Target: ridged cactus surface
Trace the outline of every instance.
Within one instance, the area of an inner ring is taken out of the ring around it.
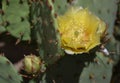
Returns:
[[[39,7],[38,8],[35,12],[39,12],[35,14],[37,14],[37,19],[38,23],[37,21],[36,25],[34,25],[36,29],[37,41],[39,45],[39,52],[42,59],[44,59],[47,64],[50,64],[57,60],[61,55],[62,54],[61,50],[59,37],[59,33],[57,29],[58,28],[56,18],[57,16],[55,12],[54,13],[54,9],[53,5],[52,0],[41,0],[43,1],[39,1],[39,3],[37,7],[35,8]]]

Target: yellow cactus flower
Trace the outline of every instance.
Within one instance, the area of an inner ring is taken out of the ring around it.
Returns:
[[[74,8],[73,7],[69,10],[63,15],[57,17],[58,25],[59,28],[58,28],[61,35],[61,43],[63,50],[64,48],[66,52],[77,54],[89,52],[89,50],[100,44],[100,39],[104,32],[106,28],[106,24],[102,21],[96,16],[89,11],[88,9]]]

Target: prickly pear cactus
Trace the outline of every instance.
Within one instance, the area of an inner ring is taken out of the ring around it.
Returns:
[[[18,73],[15,69],[12,64],[8,59],[3,56],[0,55],[0,82],[3,83],[21,83],[22,79],[20,75],[18,75]]]
[[[86,8],[99,17],[108,24],[109,24],[109,28],[110,27],[112,27],[114,23],[116,11],[117,9],[115,0],[112,0],[108,2],[110,2],[110,5],[106,5],[106,4],[108,1],[104,0],[101,1],[101,0],[96,1],[92,0],[93,1],[85,0],[66,0],[62,1],[58,0],[47,0],[43,1],[37,1],[39,2],[38,4],[36,0],[35,2],[37,6],[33,5],[33,10],[37,9],[35,10],[37,11],[33,11],[33,15],[32,13],[34,20],[32,21],[34,26],[35,28],[36,26],[36,30],[37,40],[39,44],[40,51],[40,55],[48,64],[50,60],[51,61],[55,62],[51,59],[57,60],[55,59],[57,57],[60,55],[61,55],[60,50],[61,46],[60,48],[61,43],[60,40],[60,36],[57,29],[58,29],[58,25],[57,20],[56,21],[57,16],[62,15],[72,6],[77,7],[81,7]],[[109,31],[110,32],[113,30],[110,28]],[[103,6],[104,8],[101,11],[101,9]],[[111,7],[112,4],[112,9]]]
[[[54,5],[56,14],[61,15],[59,14],[64,14],[67,9],[71,6],[73,6],[87,8],[93,13],[99,17],[101,19],[106,22],[109,28],[108,30],[110,34],[112,31],[112,29],[114,25],[115,17],[116,19],[115,15],[116,17],[117,7],[117,0],[90,0],[92,1],[86,0],[66,0],[62,1],[58,0],[52,0]],[[106,5],[106,3],[108,3],[109,1],[109,5]]]
[[[72,7],[80,9],[79,8],[83,7],[83,11],[85,8],[92,13],[93,13],[108,24],[108,31],[111,35],[113,28],[112,28],[114,24],[116,11],[117,11],[117,5],[116,0],[2,0],[2,8],[1,8],[3,12],[0,16],[0,32],[8,31],[9,33],[19,39],[24,40],[30,40],[30,27],[33,27],[35,31],[34,32],[36,38],[39,46],[39,50],[40,58],[48,64],[52,64],[53,63],[61,57],[61,55],[64,55],[62,50],[61,43],[61,35],[63,34],[60,34],[58,28],[59,28],[58,17],[61,16],[66,13],[66,11],[70,9]],[[112,60],[102,54],[97,52],[96,55],[97,55],[93,62],[91,63],[86,67],[84,69],[80,77],[79,83],[83,83],[100,82],[100,83],[104,82],[109,83],[112,73],[112,69],[113,65],[111,62]],[[16,73],[11,64],[5,57],[0,58],[3,60],[0,60],[0,66],[2,66],[0,70],[0,82],[5,83],[9,82],[14,83],[20,83],[21,79]],[[36,73],[40,68],[38,57],[35,61],[38,62],[33,65],[32,57],[26,57],[24,62],[25,64],[26,71],[29,73]],[[99,42],[98,43],[90,48],[89,47],[91,44],[91,42],[87,47],[85,43],[85,48],[79,49],[83,51],[80,53],[85,53],[85,52],[89,53],[89,50],[100,44],[101,44],[100,39],[101,35],[98,36],[100,37],[95,37],[95,39],[89,39],[95,41],[95,42],[92,42],[92,44],[99,40]],[[99,28],[95,26],[97,28],[94,28],[91,32],[95,35],[97,32],[97,30],[99,34]],[[88,35],[89,31],[87,31],[87,33],[84,38],[79,38],[77,39],[88,41],[87,39],[88,39],[86,35]],[[85,22],[84,24],[89,25],[93,25],[87,23],[94,19],[85,19],[86,24]],[[43,78],[42,82],[46,82],[47,81],[43,79],[47,76],[43,76]],[[78,29],[76,29],[75,35],[78,35]],[[73,27],[69,28],[69,29],[74,31]],[[8,73],[2,69],[2,68],[6,69]],[[87,48],[89,48],[89,49],[85,51],[83,50]],[[68,35],[66,39],[72,35]],[[92,23],[97,25],[97,23],[92,22]],[[69,18],[66,19],[66,23],[68,19],[69,21]],[[91,28],[90,28],[86,30],[91,30]],[[73,47],[75,47],[73,41]],[[83,20],[82,19],[81,24],[82,24]],[[77,21],[79,26],[79,21]],[[69,17],[70,12],[69,14],[67,14]],[[81,17],[85,17],[83,16],[81,15]],[[102,33],[105,28],[101,30],[103,30]],[[81,56],[84,54],[80,54]],[[11,68],[9,68],[9,64]],[[35,67],[37,68],[35,71]],[[65,40],[68,41],[69,43],[69,40]],[[6,67],[5,65],[7,65],[7,68]],[[77,38],[73,39],[76,40],[76,39]],[[76,54],[78,53],[77,51]],[[34,72],[33,70],[34,67]],[[35,81],[30,81],[33,82]]]
[[[105,22],[107,27],[108,27],[108,31],[106,32],[108,32],[110,37],[114,37],[112,36],[113,30],[113,28],[116,16],[117,8],[117,0],[96,0],[98,1],[92,0],[93,1],[85,0],[66,0],[62,1],[58,0],[53,0],[54,7],[55,13],[57,16],[61,16],[62,15],[68,10],[72,7],[81,8],[86,8],[98,17]],[[109,44],[108,47],[112,45],[113,43],[113,42]],[[109,5],[106,5],[107,2],[109,2]],[[67,19],[67,18],[68,17],[64,18]],[[114,48],[116,47],[114,46],[113,46]],[[68,15],[69,17],[69,14]]]
[[[39,2],[37,6],[37,10],[34,12],[37,12],[37,23],[34,25],[36,29],[37,41],[39,45],[39,52],[42,59],[44,59],[47,64],[50,64],[56,61],[61,55],[62,54],[60,45],[59,34],[57,29],[58,27],[56,21],[56,16],[57,16],[54,11],[54,6],[53,8],[52,0],[43,0],[39,1]]]
[[[113,63],[112,59],[111,59],[107,57],[102,53],[100,52],[96,52],[96,59],[95,57],[94,62],[92,62],[84,68],[81,74],[79,79],[79,83],[110,83],[111,78],[112,74]]]
[[[7,31],[12,35],[18,38],[18,39],[25,40],[30,40],[30,30],[29,15],[29,8],[28,1],[26,0],[2,0],[2,9],[3,13],[2,17],[4,26],[4,28],[2,28],[2,31],[6,30]]]

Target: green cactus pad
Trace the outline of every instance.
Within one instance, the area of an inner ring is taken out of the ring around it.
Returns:
[[[2,10],[4,11],[4,15],[2,16],[5,27],[8,32],[11,32],[9,33],[17,38],[24,40],[30,40],[30,30],[29,15],[29,6],[27,0],[22,0],[20,3],[20,0],[12,0],[8,1],[6,0],[2,0]]]
[[[5,57],[0,55],[0,82],[3,83],[21,83],[22,79],[20,75],[18,75],[18,73],[15,69],[11,62],[6,58]]]
[[[37,17],[37,23],[34,25],[36,29],[37,41],[39,45],[39,50],[40,48],[39,52],[42,59],[44,59],[47,64],[51,64],[57,60],[61,55],[62,54],[61,50],[59,37],[59,33],[57,29],[58,28],[56,18],[57,15],[56,14],[54,11],[54,6],[53,8],[52,0],[43,0],[45,1],[40,1],[39,6],[37,5],[38,8],[37,8],[36,12],[39,12],[37,13],[35,13]]]
[[[63,1],[59,0],[53,0],[54,9],[57,15],[59,15],[64,14],[69,7],[70,6],[67,1],[68,0],[61,0]],[[61,6],[61,4],[62,4],[62,5]]]
[[[0,33],[7,31],[6,30],[4,26],[2,24],[2,18],[0,13]]]
[[[97,55],[95,59],[94,58],[94,62],[91,62],[88,66],[84,68],[81,74],[79,79],[79,83],[110,83],[111,78],[112,74],[112,70],[113,64],[111,60],[109,59],[111,58],[109,58],[104,55],[102,54],[104,53],[96,52],[96,56]]]
[[[99,17],[104,21],[106,22],[109,28],[108,27],[108,31],[111,35],[113,28],[116,17],[117,7],[117,0],[74,0],[76,1],[74,5],[77,6],[82,6],[83,8],[87,8]]]

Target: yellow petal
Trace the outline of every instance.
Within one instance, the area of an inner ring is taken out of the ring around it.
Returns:
[[[59,27],[59,31],[61,35],[61,39],[62,47],[67,50],[71,51],[77,54],[78,53],[90,52],[89,51],[89,50],[95,47],[95,46],[100,44],[100,38],[104,32],[106,28],[106,24],[93,14],[87,9],[83,9],[75,8],[72,7],[71,9],[67,11],[64,15],[60,16],[59,15],[57,19]]]

